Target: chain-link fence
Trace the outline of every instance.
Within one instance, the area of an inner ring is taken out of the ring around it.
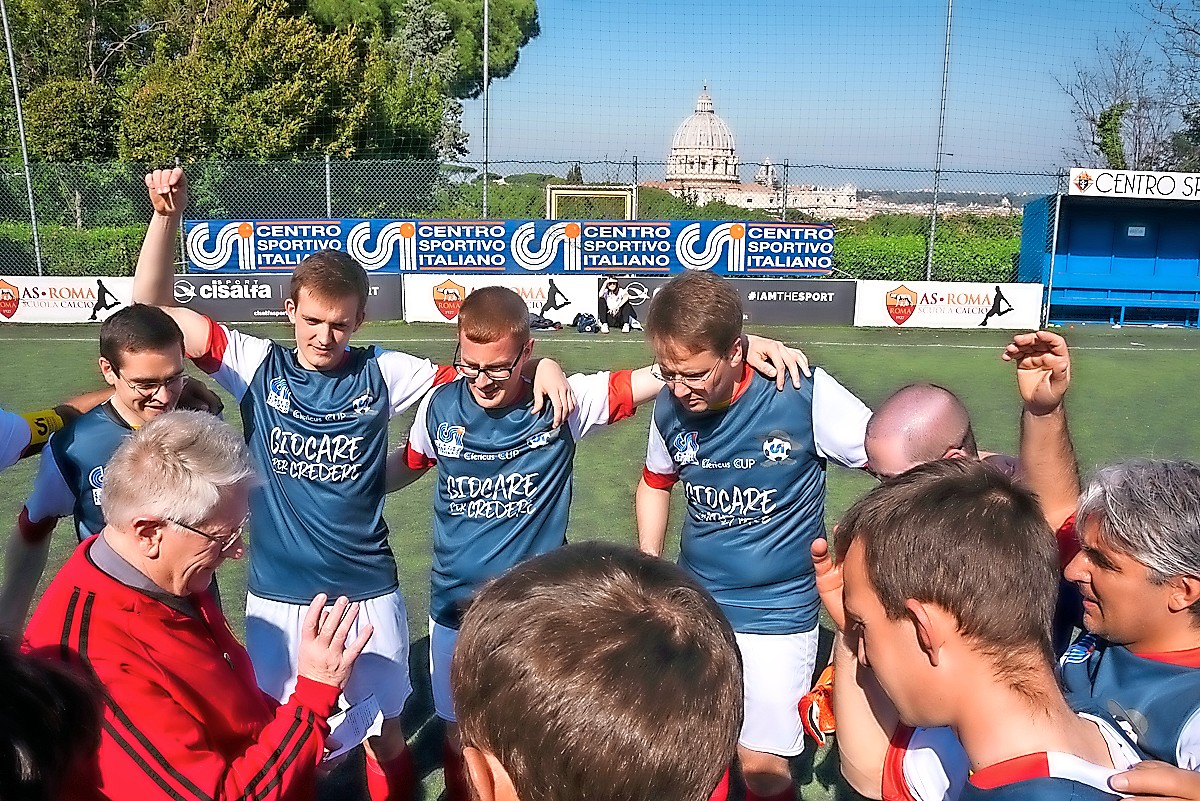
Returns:
[[[1015,281],[1024,204],[1059,191],[1065,180],[1062,174],[888,169],[800,164],[741,164],[741,179],[719,183],[667,181],[667,162],[629,161],[491,162],[485,176],[483,164],[416,161],[208,162],[190,164],[188,219],[322,219],[331,218],[544,219],[547,184],[638,185],[638,219],[821,220],[836,223],[835,276],[856,278]],[[7,274],[130,275],[151,209],[142,180],[145,166],[122,163],[90,164],[34,164],[30,176],[38,237],[34,237],[24,172],[18,167],[5,170],[0,181],[0,271]],[[560,217],[610,213],[573,198],[560,208]],[[930,230],[936,230],[934,246],[930,248]]]

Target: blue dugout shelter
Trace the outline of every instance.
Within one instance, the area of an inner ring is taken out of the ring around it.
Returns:
[[[1025,204],[1018,272],[1020,281],[1041,282],[1046,286],[1043,319],[1056,322],[1162,323],[1200,325],[1200,175],[1088,169],[1073,169],[1067,193],[1040,197]]]

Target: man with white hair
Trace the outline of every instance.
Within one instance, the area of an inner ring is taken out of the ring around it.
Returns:
[[[255,475],[247,447],[234,430],[207,414],[171,411],[149,422],[122,442],[109,464],[103,500],[104,530],[82,542],[43,595],[26,632],[28,647],[36,654],[77,666],[94,676],[104,691],[104,723],[100,749],[69,785],[80,798],[206,801],[229,798],[311,799],[316,769],[323,756],[329,718],[355,661],[371,634],[371,626],[357,623],[358,606],[343,597],[327,609],[324,594],[313,599],[304,622],[299,655],[299,681],[284,706],[258,689],[250,659],[206,589],[223,560],[243,556],[242,532]]]

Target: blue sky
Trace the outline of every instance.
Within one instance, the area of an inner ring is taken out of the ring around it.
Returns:
[[[539,0],[542,34],[522,51],[516,73],[491,85],[491,159],[496,160],[665,160],[675,128],[691,113],[705,79],[719,114],[733,130],[741,160],[930,169],[934,162],[945,31],[946,0],[690,0]],[[1095,61],[1097,36],[1108,42],[1118,29],[1152,34],[1151,25],[1128,0],[955,0],[945,143],[947,169],[1049,170],[1066,163],[1062,153],[1074,135],[1068,99],[1054,79],[1073,75],[1073,63]],[[463,112],[473,160],[482,159],[482,102],[468,101]],[[500,165],[499,173],[525,171],[525,165]],[[647,167],[645,179],[661,168]]]

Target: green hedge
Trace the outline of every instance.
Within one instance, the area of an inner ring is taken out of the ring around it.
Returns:
[[[920,280],[924,278],[927,242],[925,235],[911,234],[894,235],[839,233],[835,238],[835,268],[845,277],[886,280]],[[1014,257],[1019,251],[1019,237],[992,238],[939,232],[934,252],[933,279],[938,280],[1001,282],[1016,280]]]
[[[38,225],[43,267],[45,274],[63,276],[132,276],[145,230],[145,225],[78,229],[73,227],[54,225]],[[0,272],[35,273],[34,250],[30,224],[0,221]]]

